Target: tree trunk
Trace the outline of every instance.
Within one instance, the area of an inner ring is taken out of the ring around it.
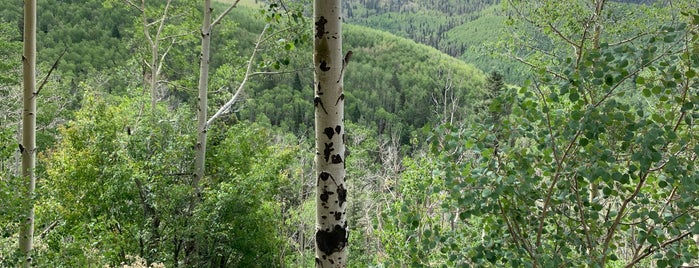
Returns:
[[[237,0],[230,6],[212,22],[211,17],[212,10],[211,5],[211,0],[204,0],[204,5],[203,22],[201,31],[202,45],[200,57],[200,70],[198,92],[198,107],[197,120],[198,124],[197,131],[197,139],[195,161],[195,176],[192,184],[196,195],[196,202],[200,197],[200,190],[199,183],[204,176],[205,172],[205,166],[206,144],[208,126],[214,118],[207,120],[208,100],[208,89],[209,69],[210,53],[211,33],[215,25],[219,23],[233,8],[235,8],[240,0]],[[246,79],[249,74],[249,66],[246,75]],[[253,58],[255,53],[253,51]]]
[[[316,267],[346,267],[347,261],[347,251],[348,231],[346,219],[346,208],[347,188],[345,184],[345,145],[344,141],[345,131],[343,123],[344,110],[343,73],[351,52],[347,53],[346,61],[342,55],[342,35],[341,0],[315,0],[314,8],[315,34],[314,42],[315,90],[314,104],[315,109],[316,157],[317,190],[316,241]]]
[[[144,35],[148,43],[151,54],[151,58],[146,64],[150,72],[148,75],[144,75],[144,86],[148,86],[150,90],[151,100],[151,113],[155,114],[158,97],[158,90],[157,92],[158,81],[165,57],[174,43],[174,39],[171,40],[173,41],[162,55],[159,54],[160,42],[164,39],[161,37],[168,15],[168,11],[171,4],[171,0],[167,1],[154,36],[151,35],[149,28],[151,24],[148,21],[145,0],[141,0],[140,7],[129,1],[126,2],[136,8],[141,12],[141,17]]]
[[[203,22],[201,32],[202,45],[200,59],[200,63],[199,86],[198,91],[197,136],[195,164],[195,176],[192,184],[195,192],[195,199],[199,199],[200,192],[199,183],[204,176],[205,168],[206,141],[207,137],[207,108],[208,94],[209,60],[210,58],[209,53],[211,33],[211,13],[210,0],[205,0],[204,5]]]
[[[28,267],[32,266],[32,253],[34,222],[34,208],[35,172],[36,141],[35,137],[36,121],[36,96],[35,89],[36,85],[35,76],[36,52],[36,0],[24,0],[24,54],[22,58],[23,64],[23,85],[24,89],[23,100],[23,113],[22,142],[19,146],[20,152],[22,156],[22,179],[26,187],[24,194],[24,204],[23,208],[25,212],[24,216],[20,225],[19,248],[24,257],[23,266]]]

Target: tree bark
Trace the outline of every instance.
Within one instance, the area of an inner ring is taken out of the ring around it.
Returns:
[[[161,37],[168,15],[168,11],[171,4],[171,0],[167,0],[162,16],[158,21],[158,27],[153,37],[150,32],[150,26],[154,23],[149,23],[146,11],[146,0],[141,0],[139,5],[130,0],[124,0],[127,4],[132,6],[140,11],[143,29],[143,33],[148,43],[151,54],[151,57],[149,61],[143,60],[150,72],[147,76],[144,70],[144,91],[146,86],[150,89],[151,99],[151,113],[154,115],[158,99],[158,93],[157,91],[158,81],[164,60],[170,49],[175,43],[175,37],[167,37],[172,38],[172,42],[166,49],[164,53],[160,55],[159,50],[161,41],[168,38]]]
[[[344,110],[343,75],[347,62],[342,55],[342,13],[340,0],[314,0],[314,8],[315,36],[314,40],[315,94],[314,98],[315,112],[316,154],[317,196],[316,200],[317,208],[315,241],[316,239],[316,267],[347,267],[347,253],[348,231],[346,218],[347,194],[345,183],[345,131],[343,122]],[[352,52],[347,52],[347,61]]]
[[[197,136],[195,164],[195,176],[192,184],[195,192],[195,199],[199,200],[200,194],[199,183],[204,176],[205,166],[206,141],[207,137],[207,125],[208,93],[208,86],[210,50],[211,28],[212,30],[211,19],[211,0],[204,0],[203,21],[201,32],[202,45],[200,59],[200,68],[198,94],[198,107],[197,120],[198,124],[197,131]]]
[[[200,57],[200,68],[198,92],[198,107],[197,120],[198,124],[197,131],[197,138],[195,162],[195,176],[193,182],[193,187],[197,196],[196,199],[199,199],[200,191],[199,183],[204,176],[205,172],[205,166],[206,144],[208,126],[210,122],[207,121],[208,101],[208,86],[209,72],[210,50],[211,34],[213,27],[221,21],[221,19],[237,6],[239,0],[236,1],[212,22],[211,17],[212,9],[210,0],[204,0],[204,5],[203,22],[201,31],[202,45]]]
[[[22,58],[23,64],[23,112],[22,141],[19,147],[22,158],[22,179],[26,188],[24,194],[24,204],[23,208],[25,211],[20,225],[19,248],[24,257],[23,266],[29,268],[32,264],[32,255],[34,224],[34,198],[35,182],[36,138],[35,134],[36,124],[36,94],[35,90],[36,86],[35,74],[36,56],[36,0],[24,0],[24,54]]]

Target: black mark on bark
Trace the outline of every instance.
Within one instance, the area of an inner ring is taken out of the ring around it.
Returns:
[[[331,231],[320,230],[316,232],[316,243],[319,250],[327,255],[342,251],[347,244],[348,236],[346,229],[339,225],[335,225]]]
[[[335,212],[335,213],[334,217],[336,221],[340,221],[341,219],[342,213],[338,212]]]
[[[341,129],[342,129],[340,125],[336,125],[335,130],[336,133],[339,134],[341,133]]]
[[[328,65],[327,67],[327,62],[323,60],[321,60],[320,65],[320,70],[326,72],[330,70],[331,69]]]
[[[346,202],[347,196],[347,191],[344,187],[343,184],[339,184],[337,190],[338,196],[339,206],[342,207],[343,203]]]
[[[326,162],[329,161],[331,152],[334,150],[333,146],[333,142],[329,142],[331,143],[324,143],[325,145],[324,153],[324,157]],[[334,160],[334,155],[333,158]]]
[[[332,195],[335,193],[325,190],[323,190],[323,192],[320,196],[321,201],[326,202],[328,201],[330,195]]]
[[[316,23],[315,21],[316,31],[316,37],[318,38],[322,38],[325,33],[325,24],[329,21],[323,17],[325,16],[320,16],[320,17]]]
[[[334,134],[333,128],[332,127],[328,127],[324,129],[324,134],[326,134],[327,135],[329,139],[333,139],[332,138]]]
[[[328,113],[323,104],[319,96],[316,96],[314,99],[314,106],[317,108],[320,104],[320,106],[327,115]]]
[[[343,100],[344,102],[344,94],[342,93],[338,98],[336,101],[336,105],[338,105],[340,100]]]
[[[332,163],[335,164],[343,163],[342,156],[339,154],[335,155],[333,155],[332,158]]]
[[[328,181],[326,180],[329,180],[327,179],[332,177],[329,173],[325,172],[321,172],[319,176],[320,179],[324,181]]]
[[[20,153],[23,153],[25,149],[22,144],[19,144],[19,147]]]

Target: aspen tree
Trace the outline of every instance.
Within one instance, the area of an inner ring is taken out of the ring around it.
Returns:
[[[349,232],[346,219],[347,193],[345,182],[345,131],[343,122],[344,110],[343,78],[344,70],[352,54],[349,51],[343,59],[342,52],[342,13],[340,0],[314,0],[314,81],[314,91],[315,121],[317,193],[316,204],[316,267],[347,267],[347,245]]]
[[[35,91],[36,85],[35,75],[36,55],[36,0],[24,0],[24,50],[22,59],[23,65],[23,111],[22,140],[19,145],[19,149],[22,157],[21,173],[23,182],[26,188],[24,194],[25,207],[23,206],[25,213],[22,217],[20,227],[19,248],[24,258],[23,263],[24,268],[32,266],[32,255],[34,223],[34,209],[33,204],[36,178],[35,177],[36,151],[36,102],[37,92]]]

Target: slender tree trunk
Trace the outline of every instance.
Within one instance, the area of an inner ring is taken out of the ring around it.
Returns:
[[[149,77],[144,75],[144,84],[150,88],[151,100],[151,113],[154,115],[158,98],[157,86],[159,77],[165,57],[174,42],[175,39],[161,56],[159,53],[161,37],[168,15],[168,11],[171,4],[171,0],[167,0],[163,13],[154,36],[152,36],[149,29],[151,24],[148,22],[148,18],[146,12],[146,7],[145,0],[141,0],[140,6],[131,1],[127,0],[125,2],[141,11],[141,17],[143,28],[143,32],[145,37],[148,42],[151,53],[150,61],[146,62],[146,64],[150,71]]]
[[[197,131],[197,139],[195,161],[195,176],[193,182],[193,186],[196,196],[196,202],[200,197],[200,190],[199,183],[204,176],[205,172],[205,162],[206,148],[207,132],[210,121],[207,120],[208,102],[208,88],[209,70],[210,52],[211,34],[213,27],[221,21],[231,10],[237,6],[239,0],[236,1],[212,22],[211,17],[212,9],[210,0],[204,0],[203,21],[201,32],[202,44],[200,59],[200,69],[198,93],[198,107],[197,120],[198,124]]]
[[[197,132],[197,136],[194,179],[192,184],[195,191],[195,199],[199,199],[200,190],[199,183],[204,176],[205,168],[206,138],[207,140],[207,113],[209,65],[210,54],[209,51],[212,25],[211,24],[211,5],[210,0],[204,0],[204,5],[203,22],[201,32],[202,45],[200,57],[200,69],[198,95],[198,108],[197,119],[198,123]]]
[[[192,184],[194,195],[190,203],[189,211],[186,213],[191,216],[197,203],[201,200],[201,192],[199,182],[204,178],[207,135],[208,86],[209,71],[210,47],[212,25],[211,22],[211,0],[204,0],[203,15],[203,19],[201,31],[201,40],[200,69],[198,87],[197,134],[197,142],[195,148],[195,169]],[[191,236],[185,241],[185,264],[189,266],[193,265],[193,261],[197,248],[195,237]]]
[[[35,76],[36,54],[36,0],[24,0],[24,54],[22,58],[23,64],[23,85],[24,89],[23,100],[23,113],[22,142],[19,146],[20,152],[22,156],[22,179],[26,187],[24,194],[24,210],[25,210],[20,227],[19,248],[24,257],[23,266],[29,268],[32,264],[32,254],[34,223],[34,208],[35,172],[36,138],[35,140],[36,118],[36,95],[35,91],[36,83]]]
[[[351,52],[344,59],[342,55],[342,23],[341,0],[315,0],[314,8],[315,36],[314,40],[315,92],[314,102],[315,106],[315,122],[316,144],[317,205],[316,226],[316,267],[347,267],[347,251],[348,231],[346,218],[347,194],[345,183],[345,131],[343,122],[344,110],[343,73]]]

